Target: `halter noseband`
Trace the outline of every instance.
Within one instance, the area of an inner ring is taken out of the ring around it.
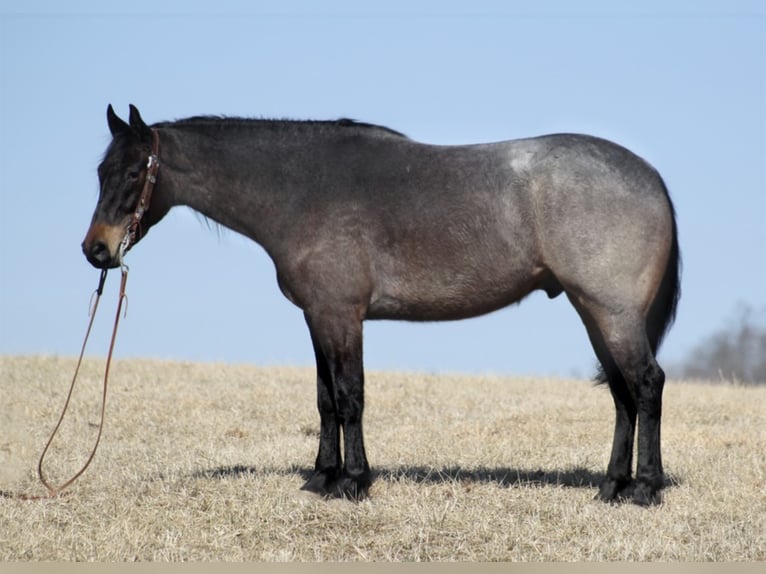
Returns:
[[[119,254],[120,265],[124,267],[123,258],[125,253],[136,241],[140,223],[145,213],[149,208],[152,194],[155,184],[160,164],[159,157],[159,136],[157,131],[152,128],[152,148],[146,165],[147,173],[143,188],[136,208],[132,216],[124,237],[120,245]]]

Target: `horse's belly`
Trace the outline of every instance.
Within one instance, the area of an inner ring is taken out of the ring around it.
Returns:
[[[367,319],[396,319],[414,321],[452,320],[473,317],[491,312],[518,301],[537,287],[534,272],[510,274],[477,274],[475,270],[438,273],[431,269],[431,273],[418,273],[411,277],[382,281],[374,292],[366,315]]]

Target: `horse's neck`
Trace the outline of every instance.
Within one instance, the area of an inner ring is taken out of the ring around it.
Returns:
[[[285,197],[276,198],[280,191],[274,184],[270,185],[265,171],[257,167],[275,160],[265,151],[248,150],[247,160],[237,159],[238,150],[222,145],[211,148],[209,140],[186,130],[168,130],[160,155],[166,177],[167,191],[171,205],[187,206],[219,224],[253,239],[268,249],[269,240],[283,224],[281,220],[288,210]]]

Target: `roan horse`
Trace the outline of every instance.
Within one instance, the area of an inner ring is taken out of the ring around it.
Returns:
[[[112,140],[98,169],[101,193],[82,248],[89,262],[99,269],[119,266],[123,250],[136,242],[174,206],[184,205],[260,244],[273,260],[282,293],[303,311],[316,355],[320,441],[313,474],[302,488],[322,495],[358,499],[368,496],[371,479],[362,432],[363,395],[362,324],[365,319],[448,320],[479,316],[518,301],[537,288],[552,298],[564,292],[583,321],[600,364],[599,381],[608,383],[617,412],[611,459],[597,497],[606,501],[628,500],[641,505],[658,503],[664,479],[660,448],[661,400],[665,377],[654,356],[674,317],[679,295],[680,260],[674,210],[663,180],[650,165],[624,148],[590,136],[564,134],[478,145],[456,146],[424,145],[388,128],[351,121],[283,121],[198,117],[147,126],[134,106],[126,123],[108,106],[107,115]],[[147,173],[146,160],[159,141],[160,166],[150,207],[132,241],[125,240]],[[638,423],[637,468],[633,478],[632,459]]]

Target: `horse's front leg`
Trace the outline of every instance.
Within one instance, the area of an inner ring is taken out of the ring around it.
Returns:
[[[320,417],[319,451],[316,458],[314,472],[310,479],[303,485],[302,489],[322,495],[326,495],[338,481],[342,470],[342,460],[340,448],[340,424],[337,416],[331,372],[324,354],[319,345],[306,315],[306,320],[309,327],[316,360],[317,376],[317,405]]]
[[[322,313],[317,312],[306,315],[317,359],[318,385],[318,402],[321,422],[320,443],[314,474],[302,488],[322,495],[358,500],[366,497],[371,483],[371,474],[364,447],[362,424],[364,401],[364,382],[362,352],[362,323],[355,313],[345,315],[336,311]],[[340,428],[343,432],[344,456],[341,463],[339,443]]]

